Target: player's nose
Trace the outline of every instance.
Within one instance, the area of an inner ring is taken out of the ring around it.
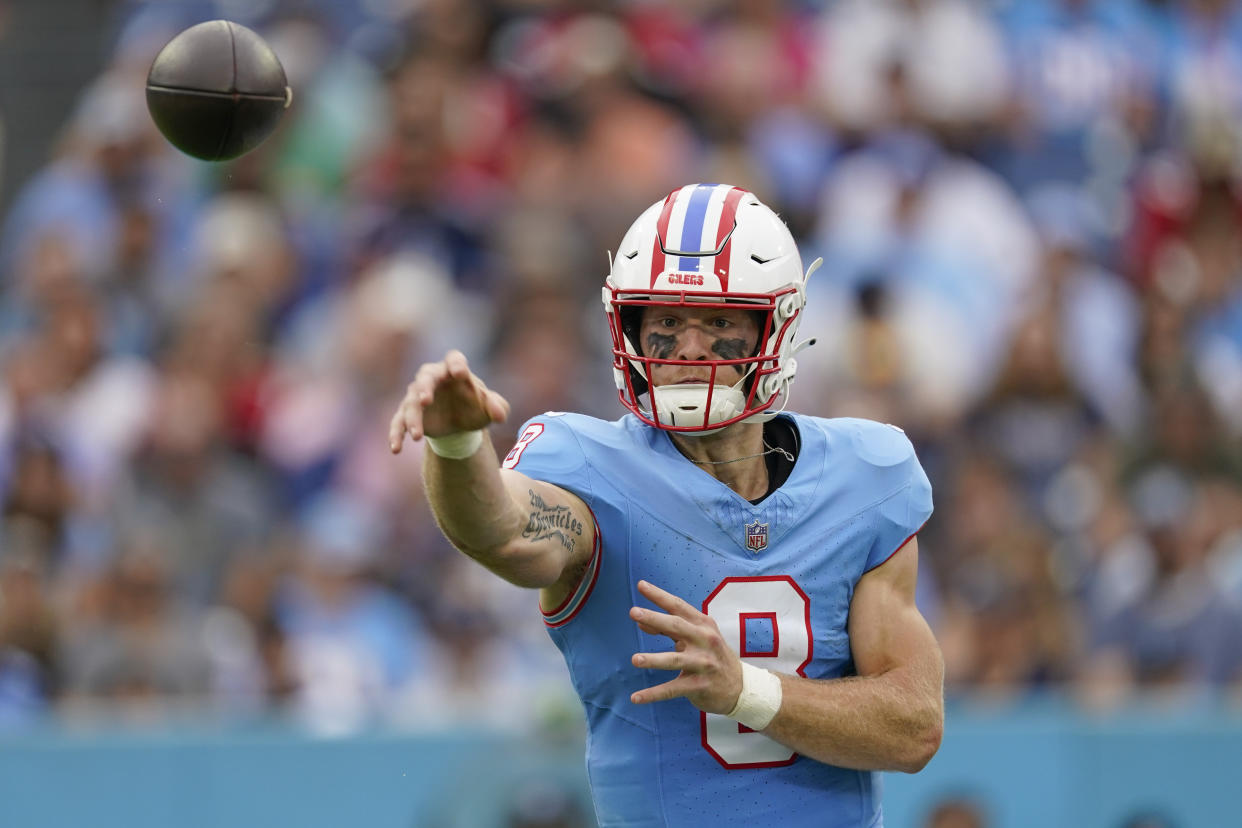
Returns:
[[[677,341],[677,359],[684,360],[706,360],[711,358],[711,350],[712,338],[703,328],[695,324],[690,324],[685,327]]]

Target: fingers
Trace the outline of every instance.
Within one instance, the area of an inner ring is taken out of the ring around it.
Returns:
[[[659,607],[674,615],[689,619],[702,617],[703,613],[679,597],[668,592],[653,584],[644,580],[640,580],[637,585],[639,592]]]
[[[680,676],[667,682],[644,689],[631,694],[631,702],[635,704],[645,704],[662,701],[685,696],[697,689],[698,682],[694,677]]]
[[[447,353],[443,362],[447,375],[455,379],[466,378],[470,373],[468,362],[464,354],[457,350],[452,350]]]
[[[420,367],[407,392],[407,399],[413,396],[413,401],[424,407],[430,404],[434,398],[437,386],[449,376],[449,371],[445,361],[433,363],[427,363]]]
[[[705,631],[696,626],[686,619],[678,616],[653,611],[638,607],[633,607],[630,612],[631,618],[638,623],[644,631],[654,635],[663,635],[678,641],[685,641],[702,646],[705,642]]]
[[[420,440],[424,435],[424,411],[433,404],[441,387],[454,382],[461,383],[463,388],[470,388],[472,384],[485,392],[484,405],[492,421],[502,421],[508,416],[509,404],[499,395],[489,391],[474,377],[464,354],[457,350],[450,350],[442,361],[422,365],[407,388],[405,396],[391,420],[388,435],[390,451],[395,454],[400,452],[405,434],[409,434],[412,440]]]
[[[672,651],[636,652],[631,658],[632,664],[641,669],[680,671],[673,680],[632,693],[631,701],[637,705],[684,697],[701,710],[711,713],[728,711],[734,706],[739,692],[741,667],[738,657],[722,636],[716,621],[680,598],[646,581],[639,581],[637,586],[641,594],[666,612],[635,606],[630,609],[630,616],[644,633],[668,637],[675,644]]]
[[[489,416],[493,422],[499,423],[503,422],[507,419],[511,409],[509,402],[497,392],[489,390],[487,392],[486,405]]]
[[[394,453],[399,453],[403,440],[404,434],[408,433],[413,441],[420,440],[423,436],[423,411],[431,402],[434,397],[435,386],[448,374],[443,363],[428,363],[421,367],[408,387],[404,398],[390,424],[389,435],[390,450]]]
[[[644,580],[640,580],[637,585],[639,592],[667,613],[663,613],[641,607],[631,607],[630,617],[646,632],[657,635],[664,635],[676,641],[686,641],[698,645],[704,645],[709,634],[716,629],[714,622],[683,599]]]
[[[467,359],[463,353],[457,350],[452,350],[447,353],[443,362],[447,379],[466,381],[482,394],[482,402],[490,421],[497,423],[505,421],[510,413],[510,404],[498,393],[488,389],[471,373]]]
[[[699,652],[677,651],[653,652],[638,653],[632,656],[632,664],[636,667],[647,669],[671,670],[698,672],[704,670],[708,665],[706,660]]]
[[[397,455],[401,450],[405,429],[403,413],[400,407],[390,421],[390,426],[388,432],[388,440],[391,452]]]
[[[405,433],[409,434],[414,441],[422,438],[422,412],[424,404],[419,402],[421,392],[418,380],[408,386],[406,394],[391,420],[388,434],[390,451],[395,454],[400,453]]]

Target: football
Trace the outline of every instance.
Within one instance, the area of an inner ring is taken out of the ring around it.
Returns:
[[[192,26],[176,35],[155,57],[148,75],[145,95],[153,122],[170,143],[190,156],[209,161],[234,159],[261,144],[273,131],[293,99],[283,67],[271,47],[255,31],[231,21],[214,20]]]

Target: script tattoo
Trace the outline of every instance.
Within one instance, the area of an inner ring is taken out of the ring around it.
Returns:
[[[720,339],[715,341],[712,345],[712,351],[717,355],[723,359],[740,359],[746,356],[748,349],[746,339],[735,338],[737,339]]]
[[[527,527],[523,530],[522,537],[537,541],[549,537],[557,539],[570,553],[574,550],[577,537],[581,537],[583,528],[581,522],[574,517],[567,506],[550,506],[533,490],[528,490],[533,511],[530,513]]]
[[[671,357],[675,346],[675,336],[667,335],[656,333],[649,333],[646,342],[648,355],[660,359],[667,359]]]

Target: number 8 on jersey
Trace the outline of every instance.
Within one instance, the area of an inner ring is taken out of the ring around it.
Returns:
[[[813,656],[809,598],[790,576],[757,576],[725,578],[703,603],[702,611],[714,620],[725,640],[747,663],[770,670],[801,675]],[[722,715],[700,713],[703,747],[726,768],[735,769],[782,766],[792,763],[798,756],[792,750]]]

